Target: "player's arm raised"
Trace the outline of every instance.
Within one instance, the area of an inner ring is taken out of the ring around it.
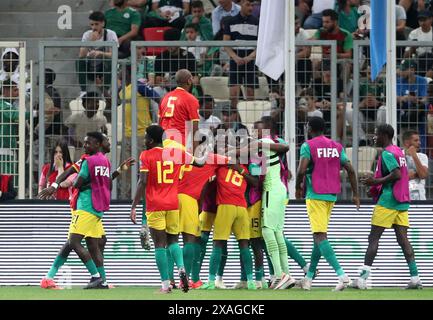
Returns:
[[[147,182],[147,172],[146,172],[141,171],[140,174],[139,180],[137,185],[137,189],[134,198],[131,208],[130,217],[131,221],[135,224],[136,224],[136,208],[137,206],[145,195],[145,190]]]
[[[131,157],[130,157],[120,164],[118,168],[112,173],[111,178],[113,180],[115,180],[122,172],[123,171],[127,171],[130,167],[136,163],[135,159]]]

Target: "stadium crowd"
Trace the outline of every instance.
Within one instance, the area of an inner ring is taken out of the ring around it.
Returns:
[[[192,42],[215,40],[233,41],[233,47],[174,47],[163,48],[137,47],[138,84],[137,111],[139,151],[143,148],[145,128],[158,121],[158,105],[165,95],[176,87],[174,76],[179,69],[188,69],[193,75],[192,93],[201,101],[200,129],[223,127],[236,129],[245,127],[251,128],[253,122],[264,116],[270,116],[278,123],[277,134],[282,136],[285,104],[284,97],[284,76],[276,81],[261,74],[255,66],[255,47],[236,47],[235,40],[257,40],[260,15],[260,0],[219,0],[215,9],[206,12],[203,2],[198,0],[110,0],[110,8],[104,12],[92,12],[89,17],[90,29],[83,34],[82,41],[95,41],[95,47],[81,47],[75,63],[76,78],[80,89],[79,96],[73,99],[63,97],[55,84],[57,75],[54,69],[45,69],[45,138],[47,151],[55,148],[60,137],[72,148],[63,148],[63,168],[67,167],[70,160],[77,160],[82,152],[81,139],[85,131],[98,131],[109,134],[111,118],[110,108],[111,102],[111,69],[116,68],[119,78],[119,98],[125,111],[122,159],[131,155],[131,73],[129,64],[126,72],[111,64],[112,51],[97,42],[112,41],[117,42],[119,58],[130,63],[132,41],[173,41],[186,40]],[[368,0],[296,0],[296,40],[335,40],[337,44],[337,56],[332,58],[329,47],[312,46],[296,47],[297,104],[297,146],[303,141],[306,120],[314,116],[323,117],[327,123],[327,135],[330,131],[332,97],[330,88],[336,85],[337,115],[337,140],[350,147],[353,122],[353,63],[360,63],[362,69],[359,83],[360,95],[359,132],[360,146],[372,146],[374,126],[385,122],[385,98],[386,90],[384,74],[371,83],[368,49],[364,48],[361,61],[353,61],[353,40],[368,39]],[[433,78],[432,47],[399,47],[398,54],[399,69],[397,82],[399,134],[412,130],[418,131],[418,148],[429,157],[433,156]],[[18,132],[18,117],[11,110],[17,107],[18,87],[18,52],[14,49],[3,50],[0,74],[1,87],[0,108],[2,108],[0,150],[1,173],[16,175],[16,167],[8,168],[8,161],[15,151],[16,140],[9,138]],[[398,0],[396,9],[397,40],[432,41],[433,6],[429,0]],[[46,176],[61,166],[54,150],[50,160],[52,168],[44,171]],[[254,120],[248,114],[257,99],[265,101],[258,113],[253,111]],[[331,77],[332,64],[337,60],[337,80]],[[67,103],[77,108],[72,114],[65,112]],[[121,188],[121,199],[131,195],[125,188]],[[37,180],[44,185],[50,180],[45,176]],[[128,176],[119,184],[128,185]],[[214,82],[216,78],[224,82],[218,84]],[[422,162],[428,166],[428,159]]]

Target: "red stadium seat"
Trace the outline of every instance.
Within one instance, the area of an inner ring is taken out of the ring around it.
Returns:
[[[143,36],[145,41],[162,41],[164,40],[163,36],[165,31],[173,28],[169,27],[152,27],[150,28],[144,28],[143,31]],[[147,47],[146,50],[146,55],[157,55],[167,49],[166,47]]]

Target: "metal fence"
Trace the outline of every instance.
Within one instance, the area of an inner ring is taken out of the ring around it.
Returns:
[[[433,73],[432,68],[433,64],[432,55],[433,42],[421,42],[397,41],[397,104],[393,109],[397,117],[397,128],[395,128],[396,140],[399,146],[405,149],[403,134],[409,130],[418,131],[420,139],[420,147],[418,152],[424,153],[418,157],[431,163],[433,152],[433,126],[428,123],[433,123],[433,100],[432,81]],[[374,130],[377,125],[387,122],[386,95],[386,77],[384,72],[372,83],[370,76],[370,60],[369,43],[365,41],[354,41],[353,79],[353,104],[350,109],[346,109],[346,115],[352,120],[347,122],[344,128],[350,132],[346,141],[352,141],[349,151],[353,156],[353,162],[360,175],[372,175],[378,154],[373,142]],[[433,195],[431,185],[431,165],[430,165],[429,176],[425,185],[427,199],[431,199]],[[419,188],[420,181],[414,179],[410,184],[410,188]]]
[[[5,182],[5,176],[9,176],[14,188],[7,188],[7,192],[10,193],[10,198],[18,192],[18,198],[24,199],[25,195],[26,173],[26,154],[26,125],[33,117],[31,110],[26,102],[30,99],[31,90],[30,81],[26,67],[26,50],[24,42],[0,42],[1,65],[0,71],[0,173],[2,176],[2,182]]]
[[[38,187],[39,191],[50,183],[48,175],[58,168],[65,167],[74,161],[78,160],[83,152],[83,139],[86,133],[92,131],[101,131],[108,135],[112,146],[110,156],[114,167],[118,161],[117,152],[118,148],[117,119],[118,82],[117,71],[118,62],[117,55],[118,51],[116,42],[48,41],[42,41],[39,45],[39,113],[38,130],[34,133],[37,138],[37,155],[38,163],[36,176],[40,177]],[[114,180],[112,198],[117,199],[117,184]],[[58,160],[58,152],[62,148],[62,158]]]
[[[39,62],[39,116],[34,138],[37,146],[33,163],[38,169],[32,177],[37,182],[42,173],[43,165],[53,160],[51,154],[59,137],[66,139],[72,162],[81,156],[80,142],[83,134],[91,129],[106,130],[111,139],[112,148],[111,157],[114,166],[130,155],[137,159],[143,148],[144,129],[151,123],[158,122],[158,103],[166,93],[176,87],[173,74],[180,68],[188,68],[194,74],[194,84],[192,92],[200,102],[201,128],[221,127],[238,129],[244,125],[248,130],[263,116],[269,115],[278,123],[277,134],[284,136],[284,111],[291,107],[296,108],[296,118],[289,121],[296,129],[295,150],[298,159],[300,145],[306,138],[306,122],[310,116],[323,116],[327,124],[327,135],[342,142],[360,176],[372,175],[378,153],[372,142],[375,126],[386,121],[386,84],[383,74],[373,84],[369,79],[369,59],[368,41],[354,41],[353,60],[337,60],[335,41],[297,41],[297,54],[309,47],[309,54],[305,56],[300,55],[294,67],[296,75],[296,106],[287,106],[284,97],[284,76],[275,81],[261,74],[254,65],[254,60],[241,62],[228,55],[227,46],[240,57],[248,56],[256,46],[256,42],[223,42],[219,41],[201,42],[133,42],[131,46],[131,60],[117,60],[115,43],[98,42],[98,47],[109,48],[114,54],[109,58],[90,57],[95,42],[67,41],[41,42]],[[433,75],[431,53],[433,42],[399,42],[399,64],[418,75],[417,79],[425,79],[422,85],[422,97],[417,97],[420,84],[416,84],[415,89],[400,93],[399,102],[395,111],[398,115],[398,136],[408,128],[419,130],[421,139],[421,150],[431,158],[433,154],[433,109],[431,105],[432,94],[429,83]],[[113,188],[113,198],[128,199],[135,191],[138,171],[132,171],[129,175],[123,176],[119,182],[119,186]],[[344,184],[342,199],[349,199],[348,184]],[[431,198],[433,192],[427,182],[427,198]],[[407,77],[407,71],[399,69],[397,75]],[[89,109],[97,108],[96,114]],[[403,90],[400,82],[398,89]]]

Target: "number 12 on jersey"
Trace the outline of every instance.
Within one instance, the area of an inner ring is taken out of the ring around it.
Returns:
[[[173,173],[174,171],[174,163],[171,161],[164,161],[163,164],[160,160],[156,162],[157,166],[157,179],[159,184],[165,183],[166,184],[171,184],[174,182],[173,179],[166,177],[169,175]]]

